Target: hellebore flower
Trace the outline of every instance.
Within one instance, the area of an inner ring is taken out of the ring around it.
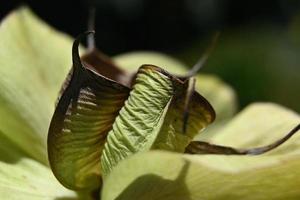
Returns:
[[[68,79],[57,104],[59,108],[67,109],[61,112],[56,109],[50,127],[48,144],[50,164],[55,175],[63,185],[75,191],[64,188],[54,177],[48,163],[46,145],[48,129],[60,88],[72,65],[71,51],[72,39],[65,35],[55,31],[39,20],[25,7],[10,14],[1,24],[0,29],[0,93],[0,199],[101,199],[105,200],[122,199],[180,199],[184,200],[215,199],[300,199],[299,183],[300,177],[300,136],[296,135],[284,145],[265,155],[255,157],[247,156],[193,155],[155,150],[147,146],[133,146],[128,150],[128,137],[138,138],[134,133],[134,127],[129,123],[138,123],[139,128],[136,132],[148,137],[153,132],[157,133],[153,139],[156,149],[183,151],[181,142],[174,144],[169,141],[177,141],[165,134],[177,126],[166,126],[159,120],[150,125],[154,127],[162,125],[164,131],[149,130],[146,124],[141,124],[139,120],[152,123],[151,116],[144,117],[145,111],[141,109],[134,109],[134,104],[142,104],[140,94],[136,87],[147,87],[137,82],[147,83],[155,89],[157,81],[171,90],[173,82],[163,80],[156,74],[161,73],[157,67],[140,68],[141,75],[151,73],[152,79],[142,79],[137,75],[135,86],[131,89],[131,85],[127,79],[118,80],[129,87],[123,87],[114,82],[114,77],[105,78],[97,76],[87,70],[88,79]],[[248,147],[265,145],[281,137],[300,122],[300,118],[297,113],[271,103],[258,103],[251,105],[232,119],[235,109],[235,99],[233,91],[214,76],[202,75],[197,77],[196,88],[215,108],[217,116],[216,123],[195,137],[199,139],[205,134],[210,142],[238,147]],[[182,63],[161,54],[145,52],[135,52],[114,57],[114,62],[123,68],[121,73],[135,72],[142,64],[152,63],[176,74],[185,73],[185,68]],[[164,112],[164,107],[159,110],[156,104],[146,103],[145,109],[152,109],[154,115],[160,115],[159,119],[172,119],[179,113],[173,112]],[[92,54],[81,59],[92,67],[98,65],[115,65],[103,56],[104,64],[94,60],[96,56]],[[165,105],[175,105],[170,103],[171,95],[167,92],[162,100]],[[100,111],[102,118],[89,118],[83,118],[87,112],[98,116]],[[109,136],[107,140],[99,135],[100,128]],[[77,134],[74,140],[72,133],[90,133],[92,137]],[[198,111],[197,107],[191,111],[190,121],[194,122],[192,113]],[[101,70],[101,75],[118,74]],[[96,106],[105,102],[104,110]],[[181,140],[186,143],[184,136],[176,135]],[[98,102],[97,95],[103,98],[103,102]],[[67,86],[76,83],[71,91]],[[175,107],[182,107],[180,99]],[[179,80],[175,80],[175,84],[183,85]],[[126,101],[130,90],[130,100]],[[58,134],[65,131],[63,137]],[[84,86],[84,91],[78,89]],[[147,88],[142,89],[147,92]]]

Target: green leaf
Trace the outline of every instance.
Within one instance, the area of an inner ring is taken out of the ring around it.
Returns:
[[[47,164],[46,147],[46,139],[49,122],[54,109],[54,103],[60,86],[66,75],[71,62],[69,50],[71,46],[71,41],[69,37],[55,31],[38,19],[26,8],[22,7],[8,15],[2,22],[0,28],[0,73],[1,77],[0,82],[0,120],[0,132],[5,138],[18,146],[27,155]]]
[[[276,150],[276,152],[258,156],[187,155],[156,151],[138,154],[123,161],[115,168],[106,179],[103,190],[102,197],[103,200],[151,199],[160,200],[176,199],[195,200],[204,199],[209,200],[218,199],[227,199],[234,200],[242,199],[249,200],[253,199],[266,200],[299,199],[300,195],[299,185],[300,183],[300,135],[296,135]],[[233,122],[229,123],[225,129],[217,135],[216,141],[231,141],[230,144],[240,144],[241,147],[249,147],[249,140],[253,144],[267,144],[281,137],[299,123],[300,119],[299,115],[279,106],[272,104],[255,104],[250,106],[234,118]]]
[[[73,45],[73,68],[63,87],[62,95],[59,99],[57,106],[50,125],[48,137],[48,153],[50,164],[54,174],[61,183],[68,188],[76,190],[82,190],[84,189],[93,190],[101,187],[101,174],[100,159],[106,138],[107,134],[111,129],[116,117],[128,96],[130,89],[98,73],[109,69],[106,73],[110,78],[114,78],[118,77],[117,68],[106,58],[94,51],[84,57],[85,64],[81,63],[78,52],[79,39],[76,39]]]
[[[210,105],[203,97],[196,93],[192,94],[187,132],[183,134],[183,126],[184,122],[183,118],[185,98],[187,89],[187,82],[179,79],[160,68],[152,65],[143,65],[139,70],[129,97],[124,106],[121,110],[113,125],[113,129],[109,132],[101,160],[101,166],[105,177],[118,162],[137,152],[146,151],[150,149],[162,149],[174,151],[184,152],[185,148],[197,133],[204,128],[214,120],[214,110]]]

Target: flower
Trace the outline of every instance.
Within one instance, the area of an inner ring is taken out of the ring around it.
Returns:
[[[76,193],[65,188],[56,180],[48,166],[46,150],[46,140],[50,119],[53,113],[58,92],[63,81],[71,65],[71,49],[72,39],[65,35],[54,30],[35,17],[27,8],[21,8],[11,14],[1,23],[0,30],[0,104],[0,195],[2,199],[88,199],[93,197],[83,192]],[[299,182],[300,174],[299,168],[300,160],[299,136],[295,136],[288,143],[269,154],[257,157],[221,156],[208,155],[202,156],[192,155],[185,155],[160,151],[154,151],[139,153],[119,163],[105,180],[101,195],[103,200],[118,199],[291,199],[300,198]],[[285,133],[300,121],[299,115],[280,106],[273,104],[257,104],[251,105],[231,120],[224,128],[220,125],[229,120],[235,111],[235,105],[234,94],[230,88],[214,77],[201,75],[198,79],[197,89],[201,89],[201,93],[210,101],[215,108],[220,119],[215,125],[200,135],[208,135],[212,132],[217,132],[207,139],[216,143],[244,147],[265,144]],[[114,58],[115,62],[129,70],[133,70],[140,65],[150,61],[154,64],[169,67],[168,70],[179,73],[184,71],[184,65],[159,53],[137,53],[125,54]]]

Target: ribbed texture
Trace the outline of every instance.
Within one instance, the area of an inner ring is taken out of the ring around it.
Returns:
[[[101,172],[100,159],[108,131],[112,129],[112,125],[121,108],[124,104],[124,102],[128,95],[129,91],[116,87],[111,84],[107,84],[108,80],[101,80],[104,78],[99,78],[100,80],[94,81],[81,88],[77,99],[73,98],[70,102],[65,116],[60,116],[59,112],[55,114],[52,120],[52,126],[63,127],[60,129],[54,128],[50,130],[49,148],[50,152],[49,156],[52,169],[54,173],[60,182],[67,187],[73,189],[77,189],[99,187],[101,179]]]
[[[135,84],[125,105],[121,110],[119,116],[117,117],[112,130],[109,132],[101,160],[101,164],[104,175],[107,175],[118,162],[135,153],[135,152],[142,151],[149,149],[154,141],[159,131],[164,113],[173,94],[173,87],[172,82],[169,78],[152,68],[142,67],[138,73]]]

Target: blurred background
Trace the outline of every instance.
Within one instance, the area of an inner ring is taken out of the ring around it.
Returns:
[[[270,101],[279,103],[300,112],[300,0],[246,0],[242,1],[234,0],[97,0],[95,4],[97,8],[96,29],[96,39],[98,48],[110,56],[130,51],[143,50],[159,51],[175,57],[192,66],[198,59],[207,46],[212,35],[217,30],[221,31],[219,41],[202,72],[216,74],[232,86],[237,92],[241,108],[254,101]],[[70,1],[59,0],[43,1],[25,0],[21,1],[13,0],[0,0],[0,20],[9,12],[20,5],[27,5],[40,17],[45,21],[56,28],[73,36],[77,35],[87,29],[88,8],[91,1],[76,0]]]

